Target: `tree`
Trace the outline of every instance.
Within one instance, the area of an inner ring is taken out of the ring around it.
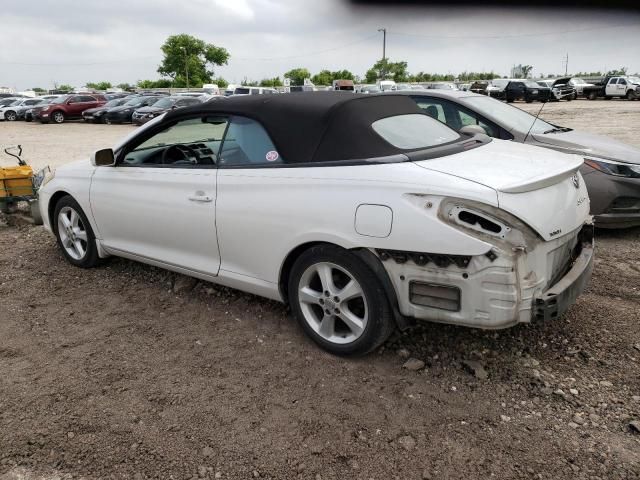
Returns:
[[[113,87],[111,83],[106,81],[101,81],[103,82],[88,82],[86,83],[86,87],[91,89],[98,90],[107,90]]]
[[[174,86],[179,87],[187,86],[187,76],[189,86],[201,86],[205,83],[211,83],[214,67],[227,64],[230,56],[227,50],[187,34],[170,35],[161,48],[164,58],[158,69],[159,74],[172,78]]]
[[[311,77],[309,70],[305,68],[295,68],[285,73],[283,77],[291,79],[291,84],[295,86],[302,85],[304,84],[304,79]]]
[[[218,85],[219,88],[225,88],[227,87],[229,83],[225,79],[221,77],[216,77],[218,78],[212,78],[210,83]]]
[[[74,87],[70,85],[66,84],[62,84],[58,85],[59,84],[54,84],[55,89],[59,91],[70,92],[74,90]]]
[[[157,80],[139,80],[136,87],[144,89],[163,88],[172,88],[172,81],[167,79],[161,79]]]
[[[273,78],[266,78],[260,81],[259,85],[262,87],[278,87],[283,85],[283,83],[280,77],[275,77]]]
[[[135,87],[134,86],[127,83],[121,83],[117,85],[117,88],[119,88],[125,91],[131,91],[135,89]]]
[[[391,62],[386,58],[380,60],[373,65],[374,66],[365,73],[367,83],[373,83],[381,79],[392,79],[397,82],[407,82],[409,78],[407,70],[408,65],[406,61],[395,62]]]
[[[619,69],[615,70],[611,70],[607,72],[607,75],[616,76],[623,76],[627,75],[627,67],[622,67]]]
[[[31,90],[37,93],[45,93],[46,91],[45,89],[38,87],[35,87],[31,88]]]
[[[332,72],[326,69],[324,69],[317,74],[311,77],[312,83],[315,85],[331,85],[334,80],[354,80],[355,77],[353,73],[347,70],[341,70]]]

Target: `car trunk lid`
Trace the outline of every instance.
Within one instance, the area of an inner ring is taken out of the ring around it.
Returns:
[[[429,160],[416,161],[415,164],[423,168],[448,174],[490,187],[496,191],[499,207],[515,215],[532,227],[546,240],[555,239],[580,227],[588,215],[589,203],[587,191],[578,170],[582,164],[582,159],[576,156],[563,154],[550,150],[498,140],[494,140],[489,144],[460,153]]]

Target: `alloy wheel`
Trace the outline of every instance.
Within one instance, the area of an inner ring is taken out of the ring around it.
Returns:
[[[58,215],[58,234],[62,245],[68,255],[75,260],[82,260],[87,253],[88,241],[87,232],[81,217],[77,211],[69,206],[65,206],[60,211]]]
[[[64,119],[64,114],[63,114],[60,112],[56,112],[53,116],[54,121],[57,123],[63,123]]]
[[[16,120],[16,116],[15,112],[9,112],[5,115],[5,119],[8,121],[14,121]]]
[[[305,321],[320,337],[329,342],[337,344],[346,344],[357,340],[364,332],[368,322],[367,300],[363,288],[347,270],[335,264],[327,262],[319,262],[308,267],[301,276],[298,288],[298,300]]]

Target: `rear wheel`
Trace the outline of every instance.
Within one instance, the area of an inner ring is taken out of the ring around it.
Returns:
[[[63,123],[65,120],[65,116],[63,112],[61,111],[55,111],[51,116],[52,119],[54,123],[59,124]]]
[[[79,204],[70,196],[64,196],[58,202],[54,210],[54,217],[52,220],[53,229],[59,245],[65,258],[73,265],[83,268],[89,268],[95,266],[99,261],[94,234],[87,218]]]
[[[363,355],[375,349],[386,340],[395,327],[391,308],[381,281],[366,263],[350,252],[339,247],[328,245],[321,245],[309,249],[298,258],[292,268],[288,284],[288,294],[293,314],[307,335],[322,348],[336,355]]]
[[[590,100],[594,100],[598,97],[597,96],[596,92],[589,92],[587,96],[588,99]]]

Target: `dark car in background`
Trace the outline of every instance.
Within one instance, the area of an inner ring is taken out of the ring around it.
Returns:
[[[585,161],[580,170],[588,190],[590,203],[590,213],[595,216],[595,226],[602,228],[624,228],[640,226],[640,149],[608,137],[582,132],[547,122],[520,109],[491,98],[469,92],[443,91],[429,91],[424,93],[414,92],[408,93],[424,112],[458,131],[484,133],[494,138],[532,145],[582,157]],[[395,92],[402,95],[406,92]]]
[[[53,99],[51,103],[43,106],[42,108],[38,107],[34,108],[33,113],[34,119],[44,123],[54,122],[59,124],[71,119],[81,119],[83,111],[100,106],[106,103],[106,98],[100,94],[72,94]]]
[[[140,108],[152,105],[164,97],[156,95],[152,95],[150,96],[141,96],[132,98],[120,106],[113,107],[107,110],[106,111],[103,116],[105,123],[127,123],[131,122],[134,111]]]
[[[530,80],[515,80],[508,83],[504,91],[504,99],[508,102],[512,102],[518,100],[522,100],[528,103],[535,101],[545,102],[549,101],[552,97],[551,89],[547,87],[542,86],[535,82]]]
[[[137,125],[141,125],[158,116],[168,111],[177,109],[183,107],[194,105],[201,103],[200,99],[196,97],[184,96],[169,96],[160,99],[152,105],[142,107],[134,111],[131,122]]]
[[[103,105],[98,107],[85,110],[82,114],[83,120],[87,122],[98,123],[104,123],[104,116],[107,111],[112,108],[120,106],[127,102],[130,99],[124,98],[116,98],[109,101]]]

